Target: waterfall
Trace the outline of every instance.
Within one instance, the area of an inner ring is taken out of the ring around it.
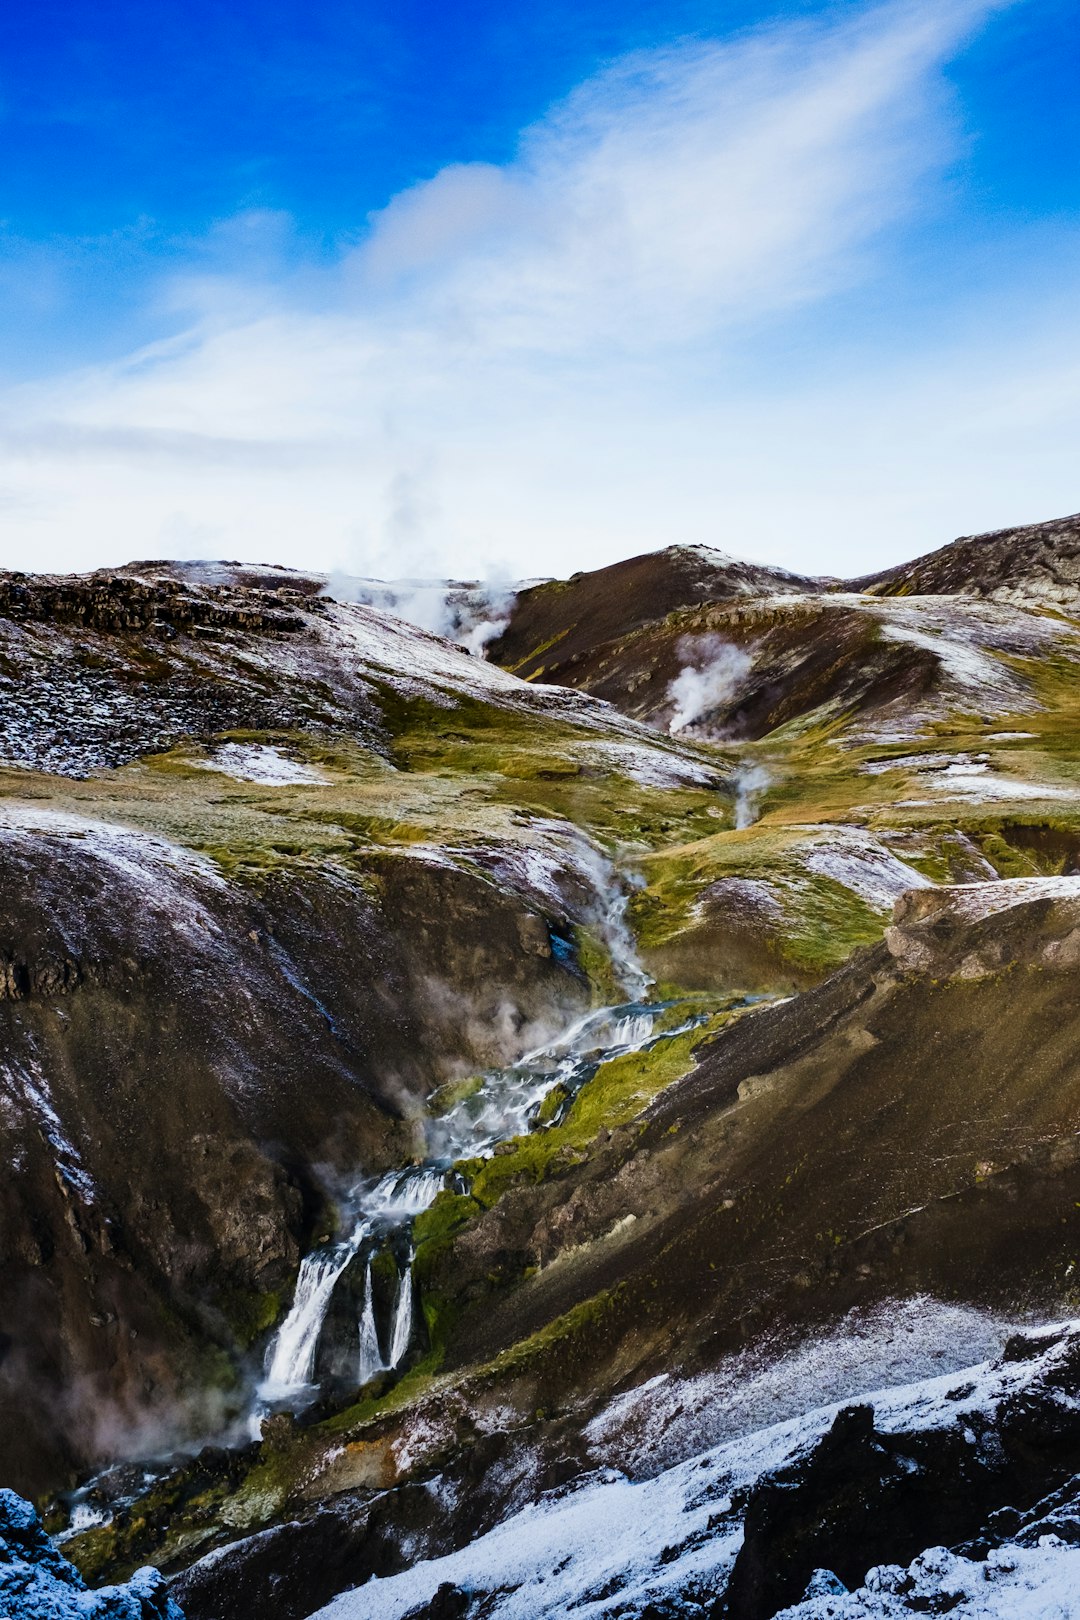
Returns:
[[[395,1369],[404,1358],[409,1348],[412,1336],[413,1312],[412,1255],[410,1254],[405,1270],[400,1276],[391,1337],[389,1366]]]
[[[372,1258],[369,1257],[366,1269],[363,1305],[359,1330],[360,1341],[358,1381],[361,1386],[386,1369],[380,1348],[374,1310],[372,1270]]]
[[[643,1013],[620,1019],[615,1024],[612,1032],[614,1045],[638,1049],[652,1037],[655,1019],[649,1014]]]
[[[359,1227],[346,1243],[335,1245],[332,1249],[315,1251],[305,1257],[300,1266],[293,1303],[268,1352],[265,1377],[258,1392],[264,1399],[277,1400],[311,1385],[320,1334],[335,1284],[356,1252],[362,1232]]]
[[[482,1088],[465,1096],[443,1115],[426,1121],[427,1151],[425,1162],[388,1172],[375,1182],[359,1182],[350,1193],[353,1228],[348,1238],[312,1252],[301,1263],[293,1303],[266,1354],[264,1379],[258,1387],[249,1420],[250,1432],[257,1439],[264,1415],[276,1405],[311,1400],[320,1335],[338,1278],[371,1239],[378,1248],[391,1233],[408,1231],[414,1218],[434,1201],[445,1184],[447,1166],[464,1157],[489,1155],[500,1141],[529,1129],[539,1103],[557,1085],[573,1097],[605,1058],[640,1049],[651,1041],[675,1036],[698,1020],[695,1012],[679,1026],[668,1022],[657,1034],[655,1021],[671,1003],[647,1004],[637,998],[622,1005],[593,1010],[578,1019],[558,1037],[528,1052],[506,1068],[487,1072]],[[385,1333],[386,1353],[382,1350],[375,1315],[372,1258],[367,1259],[359,1327],[359,1383],[402,1365],[412,1343],[415,1317],[412,1253],[400,1276],[392,1316]],[[624,923],[625,895],[609,894],[605,936],[623,947],[623,972],[637,984],[645,977],[632,959],[633,944]],[[597,866],[598,879],[610,879],[610,864]]]

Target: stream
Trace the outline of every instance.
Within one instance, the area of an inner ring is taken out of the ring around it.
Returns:
[[[311,1251],[301,1263],[292,1305],[269,1345],[249,1420],[249,1433],[257,1439],[266,1415],[281,1408],[298,1409],[314,1400],[319,1390],[316,1372],[320,1339],[336,1286],[354,1261],[365,1263],[363,1301],[356,1324],[353,1377],[358,1388],[379,1374],[399,1368],[414,1342],[416,1305],[412,1279],[411,1224],[446,1185],[451,1167],[457,1160],[490,1156],[501,1142],[532,1129],[547,1129],[564,1117],[578,1091],[606,1060],[641,1050],[685,1032],[706,1020],[698,1002],[636,1000],[591,1011],[550,1043],[530,1051],[506,1068],[486,1071],[477,1086],[444,1113],[425,1120],[426,1152],[422,1162],[354,1187],[347,1202],[348,1234]],[[395,1301],[386,1321],[377,1320],[372,1272],[373,1257],[393,1237],[395,1252],[408,1256],[399,1268]],[[537,1118],[543,1102],[558,1087],[560,1100],[541,1125]]]

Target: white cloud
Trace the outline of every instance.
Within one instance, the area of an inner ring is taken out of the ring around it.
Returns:
[[[461,575],[496,561],[523,575],[585,566],[672,541],[702,540],[801,567],[863,570],[879,559],[866,534],[894,556],[982,524],[1053,511],[1066,482],[1057,424],[1080,411],[1061,342],[1044,366],[1021,342],[972,398],[969,349],[878,362],[841,378],[795,386],[763,340],[762,374],[745,382],[756,339],[882,271],[893,226],[932,203],[958,133],[940,68],[995,6],[988,0],[865,9],[827,25],[796,21],[725,42],[693,42],[616,61],[525,134],[510,165],[458,164],[396,198],[333,269],[268,279],[220,269],[221,244],[287,241],[287,223],[276,216],[243,221],[198,255],[161,298],[200,311],[187,331],[117,362],[9,392],[0,402],[4,497],[0,504],[0,560],[8,566],[77,567],[191,548],[193,536],[218,554],[398,576],[441,570]],[[1047,388],[1060,403],[1052,431],[1003,460],[1018,397],[1036,411]]]

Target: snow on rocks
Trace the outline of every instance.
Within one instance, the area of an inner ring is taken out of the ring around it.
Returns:
[[[9,1489],[0,1490],[0,1616],[14,1620],[183,1620],[182,1611],[170,1596],[164,1577],[154,1568],[139,1569],[125,1584],[88,1591],[78,1571],[53,1548],[32,1505]]]
[[[957,1620],[1080,1620],[1080,1548],[1049,1534],[1034,1549],[1006,1543],[991,1549],[983,1561],[958,1556],[941,1547],[926,1549],[906,1569],[892,1564],[871,1568],[862,1586],[849,1594],[831,1572],[819,1571],[803,1601],[781,1611],[775,1620],[897,1620],[908,1615],[946,1612]]]
[[[865,774],[880,775],[890,771],[902,771],[921,786],[938,795],[967,802],[988,802],[1000,800],[1066,800],[1080,798],[1080,790],[1070,785],[1032,781],[995,771],[993,754],[960,752],[915,754],[868,762],[861,767]],[[931,799],[899,800],[900,805],[911,807],[928,805],[936,802]]]
[[[47,1078],[39,1063],[32,1059],[23,1064],[12,1058],[0,1063],[0,1092],[5,1093],[16,1109],[25,1110],[35,1123],[50,1152],[57,1176],[65,1189],[88,1207],[96,1200],[97,1190],[94,1180],[85,1165],[78,1149],[67,1132],[56,1109]]]
[[[1011,878],[980,883],[940,886],[932,896],[913,896],[898,907],[895,922],[915,922],[937,917],[946,912],[964,922],[974,922],[1016,906],[1040,900],[1080,900],[1080,875],[1049,877]]]
[[[277,748],[267,745],[227,743],[216,749],[211,757],[193,762],[201,769],[223,773],[242,781],[266,785],[321,784],[327,780],[325,773],[290,757]]]
[[[830,829],[804,854],[803,863],[810,871],[838,882],[876,910],[889,910],[900,895],[908,890],[933,887],[931,880],[894,854],[869,833],[857,828],[837,827]]]
[[[640,785],[665,789],[692,786],[715,787],[721,779],[715,769],[687,754],[664,750],[659,738],[648,745],[628,743],[599,743],[586,746],[582,752],[586,762],[594,761],[603,770],[625,775]]]
[[[898,899],[890,926],[885,929],[885,946],[902,971],[977,980],[1000,972],[1015,959],[1010,941],[1013,937],[1004,922],[973,940],[970,925],[1034,902],[1049,902],[1061,908],[1060,914],[1048,920],[1048,926],[1032,933],[1029,958],[1045,970],[1072,970],[1080,959],[1080,876],[1042,878],[1019,878],[945,886],[929,892],[912,891]]]
[[[590,1620],[640,1615],[649,1602],[685,1616],[711,1616],[741,1548],[743,1494],[770,1473],[810,1456],[842,1409],[837,1402],[735,1437],[648,1478],[632,1480],[619,1470],[602,1467],[567,1492],[549,1494],[459,1551],[369,1583],[318,1610],[319,1620],[406,1620],[448,1587],[466,1599],[460,1613],[471,1613],[473,1598],[489,1620],[554,1620],[571,1612]],[[955,1340],[943,1314],[955,1309],[919,1300],[906,1310],[909,1327],[925,1312],[924,1358],[937,1329],[939,1360],[952,1370],[867,1394],[877,1432],[898,1436],[946,1429],[973,1433],[1040,1381],[1051,1384],[1060,1367],[1067,1388],[1080,1341],[1080,1321],[1027,1334],[1001,1357],[963,1368],[957,1354],[979,1342],[992,1353],[1002,1344],[1003,1326],[969,1312]],[[816,1594],[791,1612],[802,1620],[860,1620],[949,1607],[959,1573],[977,1596],[999,1606],[950,1611],[987,1620],[1008,1616],[1072,1620],[1080,1608],[1055,1608],[1080,1566],[1080,1550],[1055,1546],[1038,1534],[1031,1554],[1005,1547],[986,1565],[932,1548],[915,1561],[912,1588],[923,1600],[904,1608],[902,1571],[875,1574],[879,1590],[849,1595],[825,1573],[810,1582]],[[898,1347],[882,1356],[872,1328],[864,1324],[863,1358],[842,1334],[818,1347],[820,1365],[806,1386],[806,1397],[821,1392],[829,1345],[845,1347],[849,1359],[830,1390],[834,1403],[842,1379],[848,1401],[884,1366],[904,1367]],[[783,1399],[798,1399],[793,1367],[780,1362]],[[635,1392],[644,1412],[664,1381],[657,1380]],[[663,1427],[665,1406],[653,1411],[654,1427]],[[608,1419],[618,1428],[625,1418],[625,1408]],[[879,1598],[897,1599],[892,1607],[872,1607]],[[750,1411],[761,1412],[761,1389]],[[913,1356],[908,1369],[919,1371],[919,1356]]]

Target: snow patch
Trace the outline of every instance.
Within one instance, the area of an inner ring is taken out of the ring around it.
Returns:
[[[856,829],[836,828],[830,834],[828,840],[814,845],[804,857],[804,864],[810,871],[838,882],[876,910],[890,910],[899,896],[910,889],[934,887],[930,879],[900,859],[869,834]]]
[[[966,921],[977,921],[1015,906],[1039,900],[1080,900],[1080,875],[1003,879],[991,882],[949,886],[940,890],[950,913]]]
[[[827,1406],[726,1441],[651,1478],[632,1480],[613,1468],[601,1468],[568,1493],[552,1495],[530,1505],[456,1553],[417,1564],[398,1575],[372,1580],[317,1611],[318,1620],[399,1620],[430,1603],[441,1584],[450,1583],[468,1594],[487,1594],[483,1612],[491,1620],[555,1620],[571,1613],[586,1620],[632,1613],[648,1602],[682,1601],[688,1612],[708,1613],[733,1564],[743,1536],[732,1494],[802,1453],[827,1432],[840,1405],[858,1395],[874,1402],[876,1426],[888,1432],[954,1422],[958,1415],[984,1411],[1023,1386],[1032,1374],[1031,1363],[968,1368],[893,1388],[868,1391],[867,1375],[874,1376],[876,1343],[871,1332],[866,1358],[853,1354],[846,1374],[836,1369],[845,1395]],[[926,1353],[933,1333],[945,1328],[941,1360],[949,1361],[972,1342],[995,1351],[1001,1344],[1000,1329],[974,1312],[955,1312],[962,1328],[959,1342],[948,1337],[949,1325],[938,1313],[952,1308],[912,1302],[925,1310],[927,1335],[919,1344]],[[659,1378],[635,1393],[653,1403],[669,1385]],[[791,1399],[799,1401],[798,1357],[787,1363]],[[653,1407],[653,1426],[663,1427],[665,1408]],[[918,1356],[906,1364],[901,1351],[895,1365],[919,1367]],[[917,1335],[917,1313],[906,1320]],[[813,1382],[803,1392],[814,1399]]]
[[[947,1612],[955,1620],[1080,1620],[1080,1548],[1047,1534],[1034,1549],[1008,1542],[991,1550],[983,1562],[960,1557],[940,1547],[925,1550],[906,1570],[898,1566],[879,1566],[870,1570],[861,1589],[847,1594],[833,1576],[833,1593],[823,1591],[779,1612],[775,1620],[896,1620],[906,1615]],[[819,1580],[821,1588],[831,1583]]]
[[[327,780],[325,773],[309,765],[300,762],[283,753],[280,749],[266,745],[228,743],[218,748],[210,758],[193,762],[201,769],[223,773],[241,781],[272,785],[295,784],[320,784]]]
[[[887,760],[867,762],[862,768],[864,774],[879,775],[898,769],[918,778],[919,784],[938,794],[971,802],[1005,800],[1060,800],[1080,797],[1080,789],[1064,785],[1033,782],[994,772],[991,754],[959,754],[929,753],[918,755],[897,756]],[[926,800],[903,800],[901,805],[916,806],[934,802]]]

